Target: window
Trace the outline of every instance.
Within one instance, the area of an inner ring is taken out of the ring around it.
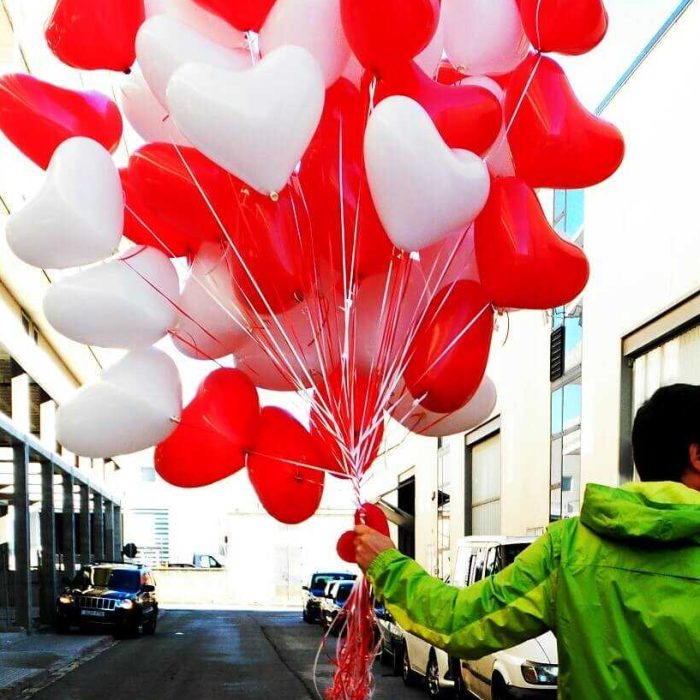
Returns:
[[[480,581],[484,576],[485,560],[487,551],[484,547],[476,551],[476,553],[473,559],[470,581],[473,583]]]
[[[473,445],[471,449],[472,521],[472,535],[500,535],[501,523],[501,447],[500,431],[497,433]]]
[[[581,378],[579,373],[552,392],[551,436],[550,489],[550,520],[553,521],[578,514],[580,507],[580,460],[581,424]]]
[[[145,482],[155,482],[156,478],[156,474],[154,466],[141,466],[141,480]]]
[[[566,238],[573,241],[578,241],[581,237],[584,225],[584,190],[554,190],[553,228],[559,233]]]
[[[437,469],[438,478],[437,491],[437,548],[436,575],[444,579],[450,574],[450,534],[451,512],[451,483],[446,449],[443,445],[442,438],[438,438]]]

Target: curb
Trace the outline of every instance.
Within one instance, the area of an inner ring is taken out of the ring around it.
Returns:
[[[25,691],[41,687],[50,683],[54,677],[70,667],[83,661],[90,656],[95,656],[115,644],[114,639],[110,636],[99,640],[80,650],[73,659],[56,662],[47,668],[38,670],[34,673],[0,689],[0,700],[13,700],[21,696]]]

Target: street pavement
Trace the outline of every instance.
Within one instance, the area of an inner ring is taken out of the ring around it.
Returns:
[[[314,660],[322,636],[319,627],[302,623],[300,612],[167,611],[159,621],[156,636],[122,640],[45,687],[24,693],[21,697],[42,700],[216,700],[221,698],[287,700],[315,700],[319,697],[314,688]],[[376,700],[406,700],[428,697],[423,688],[406,688],[400,678],[391,676],[388,668],[377,663],[375,668]],[[332,667],[328,661],[319,662],[316,676],[321,693],[328,686],[332,675]]]

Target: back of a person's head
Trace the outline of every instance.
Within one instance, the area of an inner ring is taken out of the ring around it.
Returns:
[[[700,444],[700,386],[684,384],[676,384],[659,389],[639,410],[635,418],[632,435],[632,444],[636,467],[642,481],[680,481],[690,466],[689,450],[692,444]]]

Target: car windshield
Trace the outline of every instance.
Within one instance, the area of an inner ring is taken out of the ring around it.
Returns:
[[[507,544],[503,546],[503,552],[505,560],[503,563],[504,568],[512,564],[517,556],[529,546],[529,543],[518,543],[516,544]]]
[[[312,578],[310,588],[314,590],[324,590],[327,583],[334,580],[350,580],[354,579],[354,575],[350,574],[344,574],[328,573],[326,574],[314,574]]]
[[[341,603],[345,603],[347,600],[352,590],[353,586],[352,584],[342,584],[337,588],[336,598],[336,602]]]
[[[139,571],[126,569],[94,568],[92,572],[91,582],[93,586],[107,588],[115,590],[130,591],[136,591],[139,589],[141,577]]]

